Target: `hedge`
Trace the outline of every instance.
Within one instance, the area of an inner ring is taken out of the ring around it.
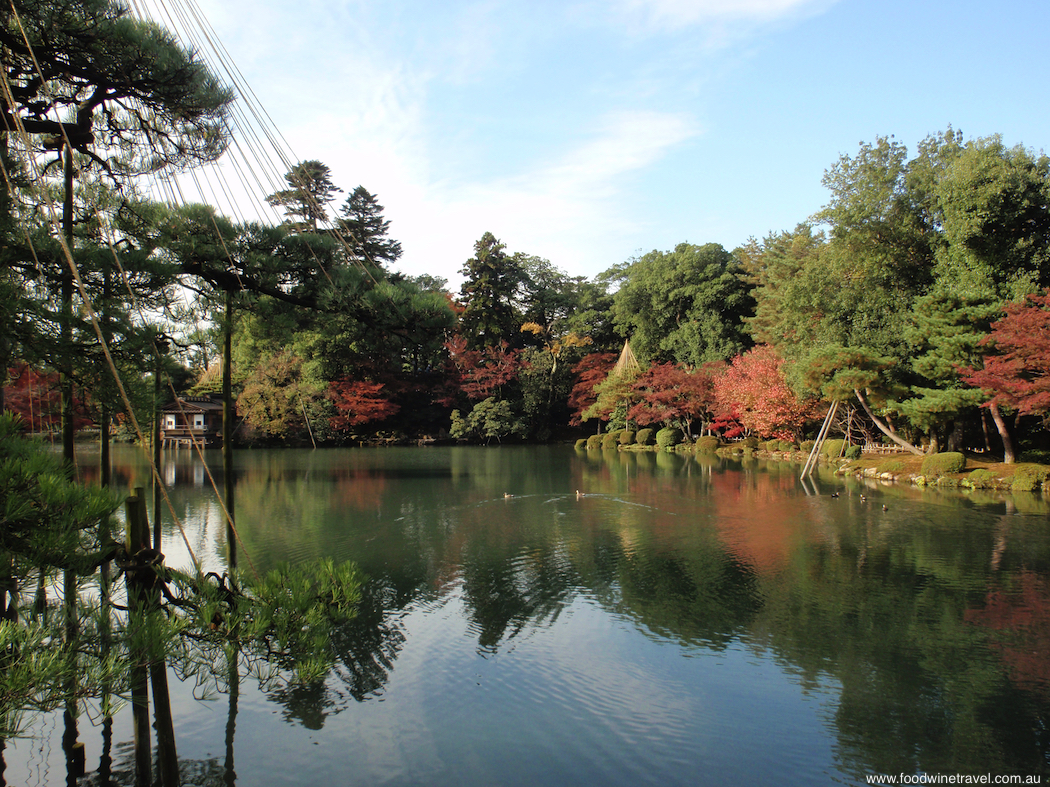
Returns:
[[[1016,491],[1033,491],[1040,488],[1045,481],[1050,477],[1050,468],[1039,465],[1027,464],[1018,464],[1015,468],[1011,490]]]
[[[585,449],[587,446],[588,438],[581,438],[575,441],[575,449]]]
[[[636,436],[636,443],[639,445],[646,446],[653,445],[654,441],[654,430],[650,428],[644,428],[637,431]]]
[[[681,440],[682,434],[680,430],[674,427],[666,427],[657,431],[656,440],[657,445],[661,448],[668,448],[677,445]]]
[[[603,450],[610,449],[617,449],[619,442],[619,436],[618,432],[608,432],[602,437],[601,447]]]
[[[702,436],[696,441],[695,448],[696,453],[711,454],[715,453],[719,445],[719,440],[717,436],[711,435]]]
[[[588,450],[598,450],[601,446],[602,436],[596,434],[588,437],[586,442],[586,446]]]
[[[624,430],[619,433],[619,445],[631,445],[635,442],[636,434],[633,430]]]
[[[962,472],[965,467],[965,458],[962,453],[954,452],[945,452],[928,456],[923,460],[920,471],[923,476],[938,476]]]
[[[821,453],[821,454],[832,459],[839,458],[843,452],[844,447],[847,442],[843,439],[825,440]]]
[[[862,453],[862,447],[856,444],[847,446],[843,454],[844,458],[848,460],[855,460],[860,458]]]
[[[983,488],[994,487],[996,477],[994,473],[984,468],[979,468],[972,471],[967,477],[966,481],[974,488]]]

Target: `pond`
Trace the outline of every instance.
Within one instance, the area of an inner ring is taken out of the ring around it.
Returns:
[[[194,684],[171,681],[177,751],[186,785],[413,785],[864,784],[870,775],[963,774],[1046,776],[1050,770],[1050,537],[1046,504],[1040,496],[940,492],[835,478],[823,467],[811,482],[800,483],[798,465],[684,455],[506,446],[244,451],[236,459],[236,510],[241,568],[328,557],[356,562],[368,579],[362,611],[336,638],[337,663],[324,680],[308,686],[263,686],[245,675],[234,693],[200,700]],[[185,537],[166,514],[163,550],[169,565],[188,567],[191,549],[208,571],[226,568],[225,527],[209,475],[222,490],[220,455],[182,451],[166,453],[163,473]],[[62,715],[37,716],[29,738],[5,742],[2,784],[45,785],[66,783]],[[110,738],[95,706],[87,702],[77,723],[89,770],[80,784],[133,784],[131,713],[116,714]],[[134,454],[121,452],[114,459],[118,484],[141,485],[149,475]],[[81,456],[82,472],[90,477],[92,457]],[[112,777],[97,772],[110,755]]]

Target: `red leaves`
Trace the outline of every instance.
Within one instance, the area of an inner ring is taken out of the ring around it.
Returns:
[[[992,324],[991,333],[981,341],[982,345],[993,349],[992,354],[984,356],[984,369],[964,368],[960,370],[967,384],[993,391],[994,395],[987,401],[1015,408],[1022,414],[1045,414],[1050,412],[1050,290],[1040,295],[1029,295],[1023,302],[1008,304],[1004,309],[1004,317]]]
[[[59,429],[61,422],[61,396],[59,388],[59,375],[54,372],[44,373],[33,369],[23,362],[8,370],[9,385],[4,388],[4,400],[5,408],[17,413],[23,420],[29,432],[46,432]],[[79,429],[90,424],[92,420],[87,416],[84,398],[74,391],[74,428]]]
[[[576,379],[568,400],[568,405],[571,413],[570,424],[576,427],[582,423],[581,415],[597,401],[597,395],[594,390],[595,386],[605,380],[616,361],[618,354],[613,352],[605,353],[591,353],[580,360],[573,369],[573,373]]]
[[[520,356],[520,350],[508,350],[507,341],[502,341],[498,346],[488,347],[482,350],[467,350],[467,339],[461,336],[457,336],[444,344],[450,356],[451,367],[449,371],[459,389],[469,400],[476,401],[487,398],[497,392],[500,387],[514,380],[525,362]]]
[[[661,423],[675,423],[687,427],[690,422],[707,418],[715,404],[714,385],[714,376],[724,365],[719,363],[708,364],[693,373],[671,363],[653,365],[634,382],[633,391],[641,398],[629,409],[628,418],[642,425]]]
[[[801,401],[787,384],[781,371],[784,362],[769,345],[759,345],[743,355],[734,358],[729,368],[714,383],[715,396],[720,412],[732,413],[741,425],[760,436],[793,439],[801,428],[811,417],[812,403]]]
[[[388,392],[384,391],[385,383],[341,380],[333,382],[329,385],[328,396],[333,403],[338,414],[331,419],[331,425],[337,429],[344,429],[361,424],[382,420],[399,412],[401,406],[390,400]]]

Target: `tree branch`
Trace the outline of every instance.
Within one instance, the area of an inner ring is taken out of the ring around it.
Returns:
[[[871,409],[859,389],[854,388],[854,392],[858,400],[869,417],[880,431],[888,437],[895,443],[912,453],[918,455],[924,455],[923,450],[910,443],[899,436],[876,416]]]

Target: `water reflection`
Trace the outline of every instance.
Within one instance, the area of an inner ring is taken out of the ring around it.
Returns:
[[[484,719],[512,702],[521,734],[514,746],[542,748],[549,725],[595,745],[615,761],[618,745],[583,735],[577,724],[594,726],[595,714],[624,729],[652,703],[645,690],[681,700],[672,726],[654,720],[632,738],[668,756],[651,770],[672,780],[714,775],[715,749],[723,745],[747,778],[766,783],[776,770],[754,754],[753,745],[796,758],[800,772],[861,784],[868,773],[1046,773],[1050,764],[1050,539],[1042,497],[923,490],[817,476],[807,495],[794,466],[655,453],[579,452],[559,448],[493,449],[429,448],[318,452],[245,452],[237,467],[238,517],[246,550],[261,572],[280,561],[327,557],[355,561],[370,578],[360,615],[335,636],[336,665],[326,679],[304,687],[268,686],[262,693],[287,727],[339,736],[385,717],[362,715],[389,698],[398,724],[412,728],[432,701]],[[179,456],[172,496],[194,552],[221,564],[223,521],[194,461]],[[771,719],[780,691],[827,709],[811,739],[788,748],[782,736],[793,718]],[[740,684],[710,682],[722,664],[738,664],[751,681],[758,666],[780,673],[775,691],[756,708],[744,702]],[[243,709],[231,715],[228,758],[196,760],[195,783],[232,783],[232,730],[247,724]],[[500,730],[478,731],[456,714],[436,739],[456,751],[467,734],[489,735],[489,745],[471,756],[495,758]],[[640,680],[584,678],[572,669],[601,662],[615,641],[624,670]],[[515,681],[484,671],[459,654],[462,639],[492,670],[514,668]],[[703,660],[705,670],[653,666],[663,653]],[[545,648],[546,636],[572,643],[572,652]],[[168,522],[164,537],[177,553],[179,532]],[[416,680],[433,696],[409,703]],[[565,744],[582,763],[600,767],[574,744]],[[131,464],[118,470],[124,479],[142,477]],[[122,772],[122,749],[117,745],[113,773]],[[625,784],[614,763],[603,775]],[[532,764],[522,778],[541,775]]]

